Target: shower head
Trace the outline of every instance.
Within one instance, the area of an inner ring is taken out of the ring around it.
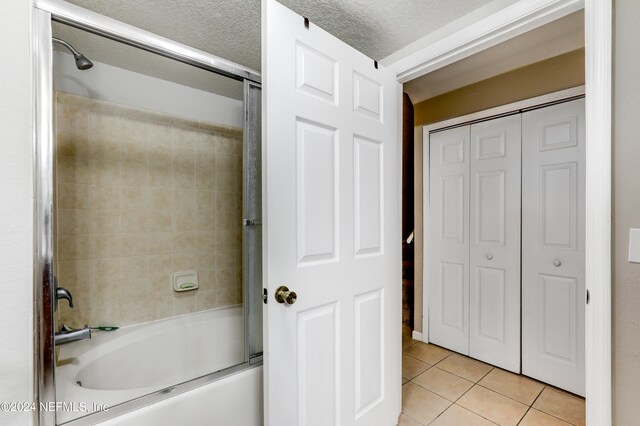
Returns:
[[[89,69],[93,67],[93,63],[87,58],[82,54],[76,54],[74,56],[77,68],[80,70],[85,70]]]
[[[58,38],[52,37],[52,41],[61,45],[65,47],[73,54],[76,64],[77,68],[80,70],[85,70],[89,69],[93,67],[93,63],[81,53],[76,50],[73,46],[67,42]]]

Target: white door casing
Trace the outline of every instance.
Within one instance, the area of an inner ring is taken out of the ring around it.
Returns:
[[[464,126],[430,134],[429,139],[430,176],[428,233],[427,240],[429,256],[428,270],[429,296],[429,341],[467,355],[469,348],[469,151],[470,126]]]
[[[395,425],[401,410],[401,337],[400,168],[399,117],[401,90],[393,74],[382,67],[376,69],[374,61],[312,24],[306,29],[303,18],[273,0],[264,0],[263,5],[263,141],[265,220],[265,273],[268,301],[265,309],[265,423],[274,426],[301,425]],[[291,305],[275,303],[274,293],[281,284],[298,293],[297,301]]]
[[[584,98],[550,107],[527,112],[523,116],[523,193],[522,322],[522,369],[525,374],[577,394],[585,395],[585,108]]]
[[[470,251],[469,356],[517,373],[520,373],[520,238],[521,182],[521,113],[499,118],[471,125],[470,152]]]

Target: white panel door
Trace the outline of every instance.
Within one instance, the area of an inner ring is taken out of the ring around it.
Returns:
[[[523,194],[522,318],[522,372],[527,375],[577,394],[584,395],[585,383],[585,238],[585,130],[584,99],[523,113]]]
[[[521,114],[509,116],[471,125],[470,154],[470,291],[469,316],[470,327],[469,356],[514,372],[520,373],[520,230],[521,184]]]
[[[263,5],[263,85],[265,201],[265,274],[268,302],[265,307],[265,423],[274,426],[301,425],[396,425],[401,408],[401,302],[400,167],[399,118],[401,89],[392,72],[381,67],[376,68],[373,61],[311,23],[306,29],[303,18],[273,0],[264,0]],[[282,284],[297,293],[297,300],[291,305],[277,303],[273,296]]]
[[[429,304],[429,342],[436,344],[464,354],[469,353],[469,148],[470,126],[465,126],[429,134],[429,146],[430,187],[429,194],[429,218],[427,222],[428,248],[429,262],[428,266]]]

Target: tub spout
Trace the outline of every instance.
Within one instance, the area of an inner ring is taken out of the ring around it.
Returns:
[[[65,299],[68,301],[70,308],[74,308],[72,295],[71,294],[68,290],[62,287],[57,287],[56,290],[56,300]]]
[[[91,329],[88,325],[81,329],[67,331],[63,330],[55,334],[54,338],[55,346],[60,345],[77,341],[83,340],[87,340],[91,339]]]

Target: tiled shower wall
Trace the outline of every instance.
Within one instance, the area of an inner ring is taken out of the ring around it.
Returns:
[[[242,299],[241,254],[242,144],[241,129],[211,125],[58,92],[56,98],[56,183],[55,204],[57,223],[55,228],[56,272],[60,286],[68,288],[73,295],[75,308],[70,310],[66,301],[60,301],[60,321],[73,327],[109,325],[122,326],[240,303]],[[190,270],[198,271],[200,289],[176,294],[171,287],[171,273]]]

